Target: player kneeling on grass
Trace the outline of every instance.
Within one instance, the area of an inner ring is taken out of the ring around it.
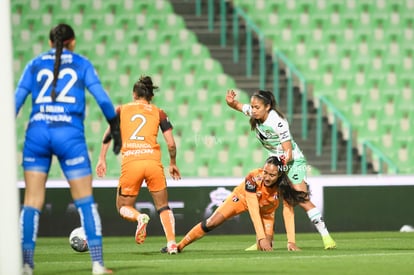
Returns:
[[[295,232],[293,208],[296,204],[309,200],[309,192],[297,191],[291,188],[283,168],[283,163],[277,156],[271,156],[266,160],[263,168],[254,169],[248,174],[243,182],[233,189],[234,190],[209,218],[199,223],[190,230],[178,244],[178,251],[182,251],[186,246],[201,238],[207,233],[223,223],[225,221],[244,212],[248,211],[256,232],[257,246],[257,250],[268,251],[273,251],[272,240],[273,242],[275,211],[279,205],[279,200],[283,198],[284,211],[289,211],[291,215],[286,215],[284,222],[288,238],[287,249],[292,251],[299,250],[295,243]],[[160,252],[167,252],[166,246]]]

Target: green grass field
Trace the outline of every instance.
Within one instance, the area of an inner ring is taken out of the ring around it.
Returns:
[[[322,242],[318,233],[297,234],[297,244],[303,251],[289,252],[285,249],[284,235],[275,235],[274,252],[247,251],[243,250],[254,242],[254,235],[208,235],[187,247],[183,252],[176,255],[161,254],[159,250],[165,243],[165,238],[149,236],[143,245],[136,245],[133,237],[104,237],[104,251],[105,265],[113,270],[115,274],[290,274],[399,274],[414,274],[414,233],[386,232],[359,232],[355,233],[332,233],[339,247],[335,250],[325,251],[322,247]],[[90,259],[89,253],[78,253],[72,250],[68,243],[67,238],[46,238],[38,238],[35,257],[35,275],[46,274],[91,274]]]

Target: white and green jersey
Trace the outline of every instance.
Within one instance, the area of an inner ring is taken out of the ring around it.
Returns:
[[[277,111],[271,110],[268,115],[267,119],[262,123],[258,123],[256,126],[256,136],[263,146],[271,155],[275,155],[279,157],[285,154],[281,144],[286,141],[291,141],[292,145],[292,156],[294,160],[297,160],[305,157],[301,151],[291,135],[288,122],[277,114]],[[251,116],[251,106],[246,103],[243,107],[243,111],[246,115]]]
[[[289,171],[288,175],[294,184],[299,183],[305,178],[306,172],[306,160],[301,150],[294,140],[290,132],[287,120],[279,116],[275,110],[271,110],[268,115],[267,119],[262,123],[258,123],[256,126],[256,136],[266,150],[268,151],[269,155],[274,155],[280,157],[286,155],[282,147],[282,143],[286,141],[291,141],[292,145],[292,154],[293,162],[289,164]],[[242,112],[248,116],[251,116],[251,106],[247,104],[243,104]]]

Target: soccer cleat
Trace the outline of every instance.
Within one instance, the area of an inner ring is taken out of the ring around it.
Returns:
[[[167,253],[171,255],[172,254],[176,254],[180,252],[177,245],[176,244],[172,244],[169,249],[167,246],[166,246],[160,249],[160,253]]]
[[[179,253],[178,252],[178,248],[176,243],[173,243],[167,246],[167,253],[171,255]]]
[[[258,249],[257,248],[257,244],[255,244],[245,249],[245,251],[257,251]]]
[[[22,274],[25,275],[31,275],[33,274],[33,270],[30,266],[30,265],[26,263],[26,264],[23,265]]]
[[[138,223],[135,235],[135,239],[137,244],[141,244],[144,243],[145,240],[147,235],[146,230],[147,225],[150,219],[148,215],[144,214],[140,214],[137,219],[138,221]]]
[[[326,250],[335,249],[336,247],[336,243],[332,238],[330,235],[327,235],[322,237],[324,245],[324,249]]]
[[[93,262],[92,270],[92,274],[94,275],[109,274],[113,274],[113,271],[104,267],[100,263],[96,261],[97,262]]]

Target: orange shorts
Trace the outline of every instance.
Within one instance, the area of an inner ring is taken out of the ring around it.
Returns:
[[[121,171],[121,175],[119,179],[118,190],[118,194],[122,195],[133,196],[137,196],[141,188],[143,181],[145,180],[148,190],[151,192],[161,191],[167,187],[166,183],[166,179],[163,166],[159,161],[151,160],[138,160],[134,161],[130,161],[126,163],[122,164]]]
[[[244,196],[232,192],[216,210],[218,212],[222,214],[226,220],[238,215],[244,212],[248,211],[246,200]]]

